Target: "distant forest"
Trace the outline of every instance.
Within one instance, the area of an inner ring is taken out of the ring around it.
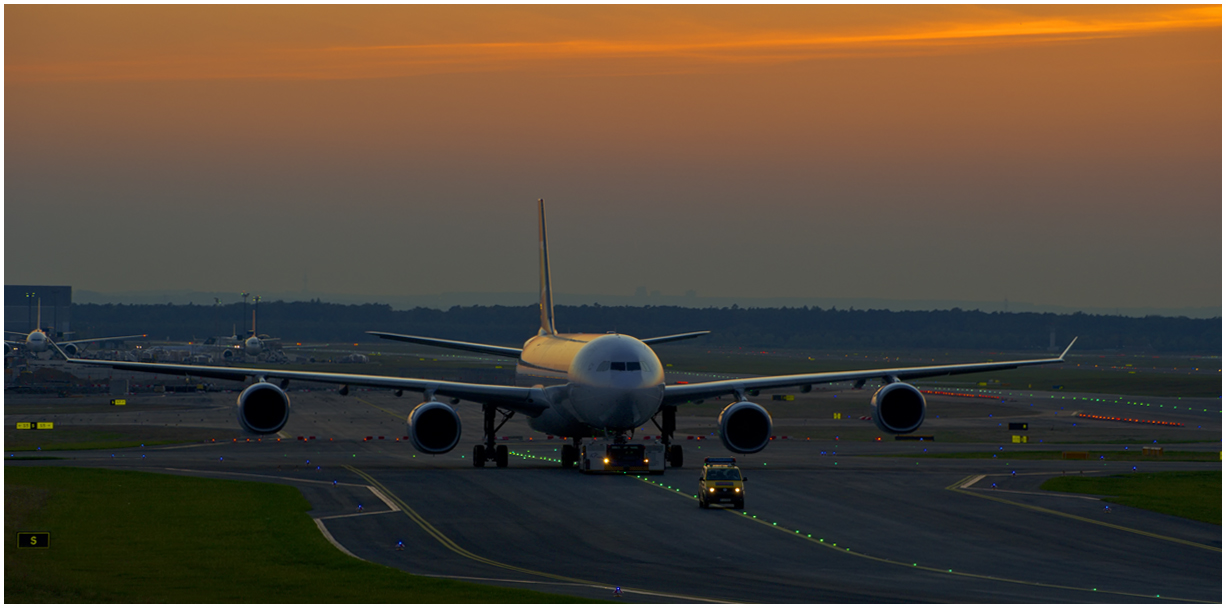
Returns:
[[[688,342],[694,346],[835,349],[918,348],[1027,350],[1044,351],[1054,330],[1060,348],[1074,336],[1079,336],[1078,349],[1162,353],[1221,354],[1222,344],[1222,319],[1196,319],[1152,316],[1141,318],[1102,315],[984,312],[955,309],[940,311],[843,310],[812,308],[686,308],[670,306],[555,306],[558,330],[571,333],[616,331],[642,338],[709,329],[712,335]],[[397,310],[382,304],[347,305],[318,302],[276,302],[259,303],[259,333],[299,342],[368,342],[374,339],[363,332],[377,330],[459,340],[519,346],[538,329],[539,307],[483,306]],[[72,323],[76,337],[145,333],[155,340],[202,340],[208,336],[229,335],[236,326],[240,335],[250,328],[251,312],[242,305],[153,305],[73,304]]]

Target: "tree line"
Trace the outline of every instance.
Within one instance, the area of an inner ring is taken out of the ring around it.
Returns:
[[[710,329],[712,334],[689,343],[717,347],[856,349],[915,348],[1046,350],[1053,330],[1061,349],[1074,336],[1079,336],[1078,349],[1162,353],[1221,354],[1222,320],[1154,316],[1139,318],[1108,315],[992,312],[973,310],[907,311],[801,308],[688,308],[673,306],[598,306],[555,306],[558,331],[571,333],[616,331],[641,338]],[[477,342],[519,346],[536,331],[539,323],[539,306],[458,306],[445,310],[426,308],[395,310],[384,304],[345,305],[319,302],[260,302],[258,309],[258,331],[293,342],[366,342],[374,339],[363,332],[375,330]],[[185,341],[238,332],[242,336],[251,328],[251,305],[169,305],[73,304],[72,321],[75,337],[147,333],[151,339]]]

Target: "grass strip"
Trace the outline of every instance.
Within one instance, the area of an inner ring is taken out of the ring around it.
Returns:
[[[294,487],[256,482],[220,480],[102,469],[9,466],[5,470],[5,602],[24,603],[534,603],[583,602],[583,598],[410,575],[399,570],[346,556],[325,540],[307,513],[311,506]],[[16,531],[50,531],[50,549],[17,549]]]
[[[1190,462],[1219,461],[1221,456],[1215,458],[1213,453],[1208,451],[1167,451],[1161,456],[1146,456],[1139,448],[1135,450],[1089,451],[1087,460],[1069,460],[1069,462],[1110,461],[1151,462],[1171,461]],[[1002,451],[928,453],[916,454],[902,454],[874,455],[885,457],[975,459],[1046,460],[1064,460],[1062,451],[1032,451],[1000,450]]]
[[[1050,491],[1105,495],[1105,501],[1219,525],[1222,521],[1222,471],[1200,471],[1190,472],[1169,472],[1119,474],[1104,477],[1065,476],[1051,478],[1042,484],[1042,489]]]

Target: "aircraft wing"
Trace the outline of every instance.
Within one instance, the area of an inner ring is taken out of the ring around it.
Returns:
[[[368,331],[365,333],[385,339],[416,343],[425,345],[508,357],[519,358],[523,349],[449,340],[374,331]]]
[[[279,380],[319,382],[351,386],[362,386],[405,390],[424,393],[433,392],[435,396],[456,398],[481,403],[496,404],[500,407],[533,416],[539,415],[547,406],[536,388],[479,384],[422,379],[367,375],[251,368],[93,360],[68,358],[68,363],[109,367],[115,369],[138,372],[244,381],[250,378],[272,382]]]
[[[72,340],[73,341],[58,341],[57,343],[61,345],[74,344],[85,344],[95,342],[99,342],[111,340],[124,340],[142,338],[147,337],[147,334],[142,334],[138,335],[120,336]]]
[[[758,390],[852,381],[862,381],[879,378],[889,382],[952,375],[1004,370],[1027,366],[1062,363],[1074,343],[1070,344],[1058,358],[901,368],[831,372],[747,378],[665,386],[663,405],[674,405],[697,399],[712,398],[730,394],[735,395]]]
[[[675,341],[694,338],[711,333],[708,329],[707,331],[700,331],[664,336],[643,339],[639,340],[645,344],[651,345]]]

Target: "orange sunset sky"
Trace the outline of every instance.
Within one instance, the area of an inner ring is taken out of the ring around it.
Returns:
[[[1070,308],[1221,307],[1221,6],[121,6],[5,6],[5,282],[67,285],[99,292],[178,290],[399,296],[448,292],[532,292],[536,286],[535,199],[549,205],[554,284],[560,293],[630,295],[640,286],[670,295],[919,300],[1016,301]]]

